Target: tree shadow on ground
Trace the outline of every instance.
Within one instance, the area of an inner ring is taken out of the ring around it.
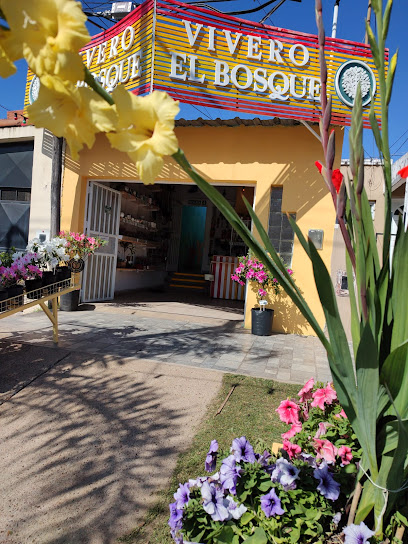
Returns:
[[[256,337],[244,331],[237,322],[231,321],[218,325],[201,325],[193,322],[185,323],[170,321],[160,323],[160,329],[155,319],[143,318],[135,318],[135,325],[112,326],[108,324],[98,324],[90,320],[79,321],[77,316],[73,317],[64,316],[64,322],[60,324],[60,347],[67,350],[84,352],[94,354],[109,354],[126,358],[130,357],[161,361],[170,361],[174,363],[198,365],[209,357],[215,362],[222,357],[232,359],[239,357],[243,360],[249,354],[253,361],[255,357],[259,364],[266,363],[268,358],[278,355],[273,345],[274,337]],[[34,345],[52,346],[52,332],[49,327],[38,328],[38,317],[36,322],[32,321],[33,329],[10,332],[8,339],[14,342],[29,342]]]
[[[151,365],[148,370],[130,362],[119,364],[109,356],[85,357],[77,353],[57,365],[0,407],[0,442],[4,445],[0,463],[2,488],[7,490],[0,500],[3,524],[0,528],[0,540],[10,534],[5,541],[11,544],[19,544],[39,541],[43,544],[74,544],[88,543],[109,544],[139,521],[154,498],[154,494],[170,476],[177,454],[187,446],[192,434],[191,426],[196,424],[208,400],[201,388],[209,389],[209,399],[218,387],[219,379],[213,374],[201,382],[192,375],[181,380],[176,368]]]

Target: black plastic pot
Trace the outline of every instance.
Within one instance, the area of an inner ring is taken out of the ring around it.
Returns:
[[[251,330],[252,334],[259,336],[268,336],[272,334],[272,326],[273,322],[274,310],[270,309],[266,309],[262,311],[258,308],[252,308],[251,313]]]
[[[42,278],[35,278],[37,279],[26,280],[25,283],[26,290],[27,294],[27,298],[32,299],[36,299],[41,298],[42,294],[41,288],[42,286]]]
[[[10,299],[14,299],[7,303],[8,309],[10,309],[23,305],[24,301],[24,290],[23,286],[19,285],[13,285],[7,288],[7,298]]]
[[[53,271],[44,271],[42,276],[43,296],[46,296],[54,293],[56,288],[52,285],[57,282],[56,275]]]
[[[8,292],[6,289],[0,288],[0,312],[6,311],[7,307],[6,308],[6,303],[4,302],[8,297]]]
[[[56,267],[56,281],[58,282],[66,280],[70,278],[71,276],[71,269],[67,266]]]
[[[60,310],[63,311],[67,311],[69,312],[78,310],[79,302],[80,291],[79,290],[75,290],[65,294],[61,295],[60,300]]]

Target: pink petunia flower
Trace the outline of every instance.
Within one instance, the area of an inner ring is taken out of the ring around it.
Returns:
[[[331,383],[328,383],[326,388],[316,390],[312,395],[314,400],[311,404],[312,407],[318,407],[324,411],[325,409],[325,404],[331,405],[337,398],[336,392],[332,387]]]
[[[303,387],[298,393],[298,395],[300,398],[300,402],[304,403],[312,398],[312,392],[314,385],[314,379],[312,376],[306,383]]]
[[[302,451],[300,446],[296,444],[292,444],[289,440],[284,440],[283,444],[283,448],[288,454],[290,459],[294,459],[293,458],[298,456],[301,452]]]
[[[288,399],[281,402],[279,406],[276,410],[278,413],[281,421],[288,424],[299,423],[299,418],[298,416],[300,408],[296,403]]]
[[[332,464],[336,462],[337,449],[329,440],[323,439],[314,439],[314,443],[315,450],[317,454],[316,459],[324,459],[328,464]]]
[[[334,415],[334,417],[341,419],[340,418],[342,417],[346,419],[348,419],[346,413],[345,414],[344,410],[343,408],[340,412],[340,413]]]
[[[326,434],[328,428],[333,426],[333,425],[327,422],[320,422],[319,425],[319,427],[314,437],[315,439],[319,439],[322,436]]]
[[[353,457],[352,451],[350,447],[346,446],[341,446],[338,450],[338,452],[337,452],[341,459],[341,465],[343,466],[348,465],[351,461]]]
[[[299,422],[297,422],[292,424],[289,430],[281,435],[283,439],[289,439],[293,437],[302,430],[302,424]]]
[[[267,291],[261,288],[258,290],[259,296],[263,296],[262,297],[267,295]]]

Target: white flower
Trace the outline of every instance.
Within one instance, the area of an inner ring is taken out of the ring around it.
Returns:
[[[12,254],[12,259],[15,260],[19,259],[23,257],[24,253],[20,251],[18,251]]]

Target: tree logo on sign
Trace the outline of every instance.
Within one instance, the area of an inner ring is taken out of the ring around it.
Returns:
[[[362,101],[363,106],[369,104],[376,91],[376,83],[373,71],[371,69],[366,63],[358,60],[350,60],[341,65],[336,74],[335,81],[335,86],[336,92],[341,101],[348,106],[352,107],[353,106],[358,84],[360,84],[361,89]]]

